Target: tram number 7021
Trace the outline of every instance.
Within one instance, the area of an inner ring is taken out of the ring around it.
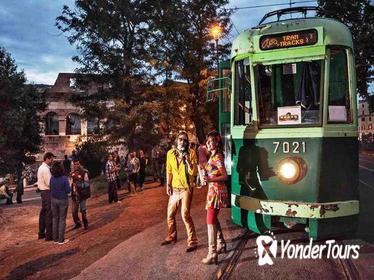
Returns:
[[[297,154],[306,152],[306,143],[304,142],[273,142],[274,147],[275,145],[273,153],[277,153],[278,150],[282,149],[282,152],[285,153],[295,153]]]

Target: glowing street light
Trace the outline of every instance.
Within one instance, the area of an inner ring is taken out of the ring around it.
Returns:
[[[219,62],[218,45],[218,40],[220,36],[222,33],[222,29],[220,25],[219,24],[215,24],[211,27],[210,32],[211,35],[215,41],[216,49],[216,54],[217,72],[217,78],[219,75]]]

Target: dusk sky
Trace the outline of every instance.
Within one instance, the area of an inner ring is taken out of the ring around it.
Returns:
[[[29,82],[48,84],[53,84],[59,72],[73,72],[77,65],[72,62],[71,57],[77,54],[75,47],[70,45],[65,37],[55,26],[55,18],[61,14],[63,5],[74,6],[74,0],[2,0],[0,3],[0,46],[5,48],[12,56],[15,60],[19,70],[23,69]],[[248,7],[258,5],[272,5],[274,6],[239,10],[231,17],[235,26],[232,31],[232,38],[238,34],[236,30],[241,31],[257,24],[264,14],[271,11],[282,8],[287,8],[289,1],[285,0],[253,1],[255,0],[232,0],[227,7]],[[316,4],[316,1],[308,1],[305,3],[299,3],[293,6],[311,6]],[[298,2],[304,0],[295,0]],[[281,3],[287,5],[279,5]]]

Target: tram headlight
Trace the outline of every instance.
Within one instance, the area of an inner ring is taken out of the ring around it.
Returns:
[[[302,158],[296,157],[289,157],[291,158],[286,158],[282,160],[278,163],[277,170],[277,175],[278,177],[283,183],[288,184],[293,184],[301,180],[306,174],[307,167],[305,162]]]

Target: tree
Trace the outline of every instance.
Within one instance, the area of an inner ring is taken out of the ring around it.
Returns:
[[[84,109],[86,115],[97,117],[106,122],[106,128],[102,130],[102,135],[110,135],[109,142],[114,142],[121,139],[126,139],[130,149],[136,148],[141,140],[140,135],[150,139],[158,138],[152,129],[144,129],[142,134],[137,133],[140,127],[148,126],[151,116],[147,113],[152,104],[144,104],[145,100],[144,92],[150,79],[147,48],[149,35],[148,24],[151,12],[148,1],[134,0],[114,0],[110,1],[94,0],[81,0],[75,2],[74,9],[64,6],[61,15],[56,20],[56,26],[66,34],[70,43],[76,45],[80,55],[72,58],[81,65],[77,72],[87,74],[96,74],[101,83],[109,85],[109,87],[102,89],[99,93],[82,96],[73,101]],[[141,111],[146,111],[147,116],[138,114]],[[110,108],[105,101],[111,101]]]
[[[41,143],[40,130],[40,119],[37,113],[45,109],[46,103],[42,93],[37,91],[34,86],[25,84],[26,80],[23,71],[18,72],[15,62],[5,50],[6,49],[0,47],[0,124],[0,175],[17,172],[19,176],[22,168],[22,164],[28,162],[32,158],[32,154],[39,152]]]
[[[156,69],[163,71],[168,80],[173,72],[177,73],[177,76],[187,81],[189,92],[185,101],[189,106],[188,112],[196,128],[196,132],[199,139],[203,139],[207,131],[213,127],[212,123],[209,119],[205,105],[207,80],[213,73],[214,62],[216,61],[214,43],[210,34],[210,29],[213,24],[220,24],[222,31],[222,36],[228,34],[231,28],[230,19],[231,12],[223,7],[229,2],[225,0],[204,1],[206,0],[192,1],[179,1],[162,0],[154,2],[154,11],[151,24],[153,42],[150,46],[154,59],[159,62],[155,64]],[[228,45],[220,45],[220,50],[221,58],[228,53]]]
[[[359,95],[365,98],[368,96],[368,86],[374,79],[374,45],[371,40],[374,36],[374,6],[371,5],[369,0],[345,0],[341,1],[337,0],[319,0],[318,3],[322,10],[319,14],[327,17],[336,19],[347,25],[350,29],[352,34],[354,46],[355,57],[357,77],[357,88]]]

